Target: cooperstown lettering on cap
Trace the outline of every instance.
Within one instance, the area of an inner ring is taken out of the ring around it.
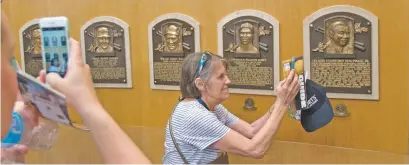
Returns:
[[[315,95],[315,93],[307,102],[307,106],[310,107],[311,107],[317,103],[318,101],[318,100]]]

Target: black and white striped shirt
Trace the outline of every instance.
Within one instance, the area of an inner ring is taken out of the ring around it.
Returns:
[[[180,102],[177,106],[173,114],[172,123],[173,134],[180,149],[187,160],[191,164],[204,164],[209,163],[216,159],[220,150],[210,147],[210,145],[224,137],[230,129],[229,127],[237,121],[238,121],[238,117],[229,112],[220,104],[215,107],[213,111],[209,111],[197,101],[190,101],[188,102]],[[165,143],[165,154],[163,158],[163,164],[182,164],[184,163],[182,159],[174,146],[169,130],[169,121],[165,133],[166,138]]]

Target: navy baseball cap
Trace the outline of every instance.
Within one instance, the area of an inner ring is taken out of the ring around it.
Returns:
[[[306,132],[312,132],[326,125],[333,120],[333,111],[332,106],[326,94],[325,88],[317,84],[308,78],[306,81],[307,109],[303,110],[301,110],[301,123]]]

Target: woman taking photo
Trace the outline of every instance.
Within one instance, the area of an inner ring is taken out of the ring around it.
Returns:
[[[228,86],[231,82],[227,76],[227,72],[228,66],[226,61],[220,57],[209,52],[189,54],[185,59],[182,66],[180,88],[182,96],[182,101],[175,106],[166,128],[165,153],[163,160],[163,164],[216,164],[220,163],[224,164],[228,164],[228,158],[226,152],[247,157],[262,158],[268,149],[279,126],[285,112],[289,105],[297,94],[300,87],[298,77],[292,70],[288,77],[279,83],[277,87],[277,98],[274,104],[270,108],[268,112],[256,121],[250,124],[240,119],[228,111],[222,104],[229,96]]]

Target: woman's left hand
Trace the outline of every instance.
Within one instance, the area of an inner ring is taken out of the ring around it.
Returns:
[[[34,105],[32,105],[29,101],[24,99],[24,98],[19,91],[17,95],[17,100],[15,104],[14,111],[19,112],[19,114],[24,115],[25,120],[30,123],[30,126],[34,127],[38,125],[39,123],[39,119],[41,116],[41,115]],[[40,82],[45,83],[46,72],[43,70],[39,72],[39,77],[37,77],[37,80],[42,81]]]
[[[33,127],[31,128],[38,126],[39,122],[39,117],[40,119],[41,115],[36,108],[36,107],[29,103],[21,102],[23,101],[17,101],[15,104],[14,108],[14,112],[18,112],[23,118],[24,122],[28,122],[30,127]]]
[[[39,119],[40,115],[37,110],[33,105],[24,103],[23,101],[16,101],[14,108],[14,111],[19,113],[23,118],[24,122],[30,123],[27,125],[32,128],[38,126],[39,122]],[[2,151],[1,157],[1,161],[3,162],[11,161],[17,163],[23,163],[25,154],[27,154],[28,150],[28,146],[21,144],[17,144],[9,148],[1,148],[1,153]]]

